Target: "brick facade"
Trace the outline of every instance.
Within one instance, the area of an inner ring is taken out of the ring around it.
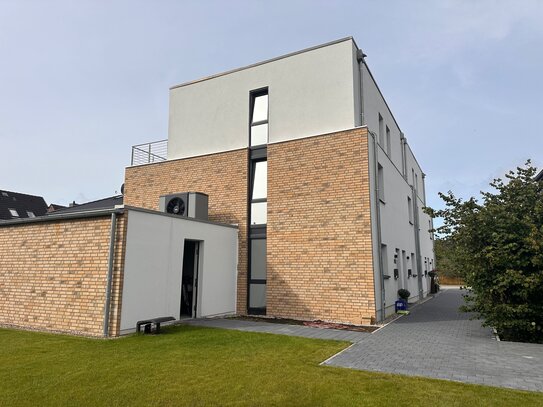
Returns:
[[[0,231],[0,324],[96,336],[101,336],[103,332],[103,317],[107,277],[111,220],[109,214],[102,217],[57,220],[1,226]],[[117,225],[116,253],[114,267],[111,310],[111,335],[118,335],[120,310],[120,294],[122,290],[122,276],[124,261],[124,237],[126,229],[126,215],[119,215]]]
[[[247,287],[247,194],[248,154],[247,149],[233,151],[191,158],[175,160],[135,167],[126,168],[124,195],[124,205],[158,210],[159,199],[161,195],[187,191],[202,192],[209,195],[209,220],[223,223],[239,225],[239,248],[237,302],[238,313],[244,313],[246,309]]]
[[[318,319],[357,324],[370,322],[375,316],[375,307],[371,242],[369,173],[367,129],[362,128],[337,133],[268,145],[268,266],[267,315],[303,319]],[[247,304],[247,187],[248,151],[244,149],[234,151],[127,168],[125,182],[125,205],[158,210],[159,195],[185,191],[199,191],[209,195],[209,216],[212,221],[239,224],[238,313],[245,314]]]
[[[369,163],[367,129],[362,128],[337,133],[268,145],[268,214],[267,239],[267,314],[275,316],[300,319],[333,321],[356,324],[370,323],[375,317],[375,308],[370,209]]]

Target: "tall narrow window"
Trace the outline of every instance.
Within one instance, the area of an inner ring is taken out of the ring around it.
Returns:
[[[387,154],[390,158],[391,154],[391,137],[390,130],[387,125],[386,128],[386,148]]]
[[[381,244],[381,253],[382,269],[383,267],[382,274],[384,275],[388,275],[389,272],[388,267],[388,260],[387,245],[385,244]]]
[[[267,241],[264,239],[258,238],[260,239],[251,239],[251,260],[250,267],[251,271],[250,288],[250,296],[249,309],[262,309],[266,307],[266,280],[267,276],[266,253]]]
[[[383,149],[385,144],[384,124],[383,118],[380,113],[378,116],[379,123],[378,127],[379,135],[379,143]]]
[[[409,197],[407,197],[407,201],[408,217],[409,223],[413,224],[413,210],[412,199]]]
[[[407,288],[407,258],[406,251],[404,250],[402,250],[402,288]]]
[[[385,200],[384,181],[384,172],[383,168],[379,163],[378,165],[378,184],[379,200],[381,200],[384,204]]]
[[[250,92],[250,114],[249,121],[250,125],[249,134],[250,172],[248,190],[249,218],[248,267],[247,291],[248,289],[247,308],[248,314],[265,314],[267,299],[267,242],[266,238],[267,210],[267,152],[268,134],[269,102],[267,89],[261,89]]]
[[[251,225],[265,225],[267,222],[267,161],[266,160],[253,162],[253,173],[251,191]]]
[[[268,144],[268,91],[266,90],[256,92],[251,95],[251,111],[250,124],[251,122],[250,131],[250,147],[264,145]]]

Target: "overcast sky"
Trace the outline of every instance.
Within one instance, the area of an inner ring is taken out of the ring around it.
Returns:
[[[132,145],[167,138],[169,86],[352,35],[368,56],[367,62],[427,177],[428,204],[440,207],[436,192],[451,190],[464,198],[478,193],[493,178],[531,158],[537,166],[543,165],[542,99],[543,95],[543,0],[494,1],[234,1],[51,1],[0,0],[0,189],[42,195],[48,203],[84,202],[115,194],[122,184]]]

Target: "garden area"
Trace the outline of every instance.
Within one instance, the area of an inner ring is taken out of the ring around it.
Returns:
[[[0,405],[13,406],[122,406],[126,405],[227,406],[355,406],[365,405],[386,406],[418,405],[475,406],[543,406],[543,393],[534,393],[422,378],[360,371],[318,365],[324,360],[347,347],[350,343],[187,326],[166,327],[161,335],[136,335],[108,340],[5,329],[0,329]]]

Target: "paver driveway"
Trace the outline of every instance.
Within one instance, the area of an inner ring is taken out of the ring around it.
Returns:
[[[495,341],[490,328],[482,328],[480,320],[469,320],[469,315],[457,311],[463,300],[460,289],[446,289],[434,298],[414,308],[410,315],[403,317],[357,342],[349,348],[328,360],[324,364],[365,370],[423,376],[496,386],[537,391],[543,391],[543,345]]]

